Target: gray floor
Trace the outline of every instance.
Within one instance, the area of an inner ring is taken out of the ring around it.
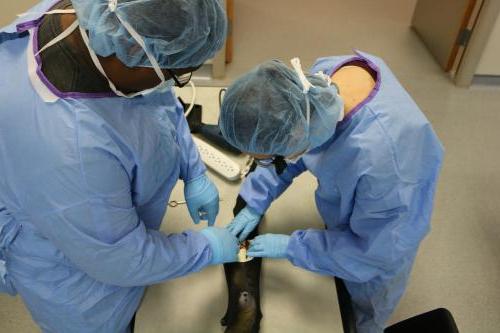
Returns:
[[[437,307],[447,307],[453,314],[461,332],[495,333],[500,331],[500,260],[500,205],[496,202],[500,196],[500,157],[498,152],[500,143],[500,88],[488,87],[458,88],[444,75],[415,35],[408,27],[415,0],[355,0],[351,1],[331,0],[302,1],[298,0],[236,0],[235,42],[234,61],[228,68],[228,82],[261,61],[274,57],[284,60],[300,55],[304,64],[309,65],[319,56],[349,53],[352,47],[376,54],[385,59],[431,121],[446,148],[446,157],[437,193],[432,232],[423,243],[406,293],[390,321],[394,322]],[[337,310],[329,298],[330,288],[323,278],[297,271],[290,265],[282,263],[267,265],[263,279],[265,291],[270,296],[265,299],[263,332],[340,332]],[[222,274],[216,267],[171,285],[167,283],[150,288],[141,309],[138,324],[141,332],[220,332],[216,324],[223,310],[224,297],[217,293],[223,289]],[[266,222],[266,229],[278,232],[301,226],[315,214],[309,199],[303,200],[300,209],[290,204],[298,194],[301,199],[312,190],[311,180],[305,176],[271,209],[276,219]],[[0,299],[0,332],[32,332],[36,331],[20,300],[2,295]],[[220,225],[229,218],[231,201],[236,185],[226,186],[216,177],[222,195],[229,200],[222,202]],[[296,216],[291,222],[272,223],[285,211]],[[285,293],[276,278],[281,279],[295,288],[293,292]],[[182,227],[180,220],[164,226],[166,231],[174,231]],[[200,98],[215,99],[212,89],[200,90]],[[201,288],[198,282],[215,285],[214,290]],[[173,286],[192,285],[185,293]],[[172,320],[164,321],[167,311],[173,311]],[[188,322],[172,328],[171,321]],[[185,212],[170,211],[181,219]],[[214,113],[208,115],[210,121],[216,117]],[[198,303],[191,312],[193,302]]]

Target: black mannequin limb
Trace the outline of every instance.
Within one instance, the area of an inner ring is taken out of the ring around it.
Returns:
[[[262,316],[260,305],[260,277],[262,258],[254,258],[253,260],[243,263],[237,263],[225,264],[224,268],[228,290],[228,307],[225,315],[221,320],[221,324],[227,327],[225,333],[258,333]],[[232,213],[236,216],[246,205],[246,202],[239,195]],[[258,234],[258,227],[249,234],[248,239],[254,239]],[[254,162],[248,173],[255,171],[256,165]]]

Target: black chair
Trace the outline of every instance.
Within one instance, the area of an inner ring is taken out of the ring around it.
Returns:
[[[446,308],[440,308],[415,316],[392,325],[384,330],[384,333],[420,333],[424,332],[429,333],[459,333],[458,329],[451,313]]]
[[[384,333],[459,333],[458,329],[451,313],[447,309],[439,308],[434,310],[415,316],[392,325],[384,330]],[[339,305],[344,333],[358,333],[355,324],[355,315],[352,306],[351,299],[342,279],[335,278],[335,283],[337,292],[337,296]]]

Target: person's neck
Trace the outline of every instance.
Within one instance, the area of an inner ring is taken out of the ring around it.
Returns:
[[[339,93],[344,103],[344,115],[348,114],[367,98],[375,87],[376,82],[371,73],[366,69],[360,66],[352,65],[347,65],[342,67],[331,75],[332,80],[339,88]]]
[[[102,84],[103,86],[107,86],[107,80],[98,70],[94,64],[91,58],[87,48],[84,43],[80,33],[79,29],[77,29],[64,39],[71,47],[75,52],[76,62],[82,65],[85,69],[85,75],[93,82],[100,82],[98,81],[106,82],[106,84]],[[59,16],[59,22],[61,27],[61,31],[65,31],[76,19],[76,14],[63,14]],[[107,91],[111,91],[108,88]]]
[[[160,79],[152,69],[137,67],[131,68],[126,66],[117,59],[115,55],[105,57],[97,56],[101,65],[110,81],[115,85],[117,89],[125,93],[131,93],[148,89],[153,87],[160,83]],[[95,69],[87,75],[94,75],[102,79],[107,80],[98,70],[93,62],[88,49],[84,42],[79,31],[79,29],[67,37],[69,42],[78,50],[81,55],[80,61],[85,61],[89,67]],[[76,15],[72,14],[65,14],[61,16],[61,25],[63,30],[67,29],[76,19]],[[168,74],[164,73],[165,77],[168,79]]]

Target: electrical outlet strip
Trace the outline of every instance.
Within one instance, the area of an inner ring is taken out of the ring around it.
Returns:
[[[193,136],[193,140],[197,146],[201,157],[205,164],[211,169],[225,178],[231,181],[235,181],[241,179],[241,171],[240,166],[228,157],[223,153],[214,147],[210,145],[198,138]]]

